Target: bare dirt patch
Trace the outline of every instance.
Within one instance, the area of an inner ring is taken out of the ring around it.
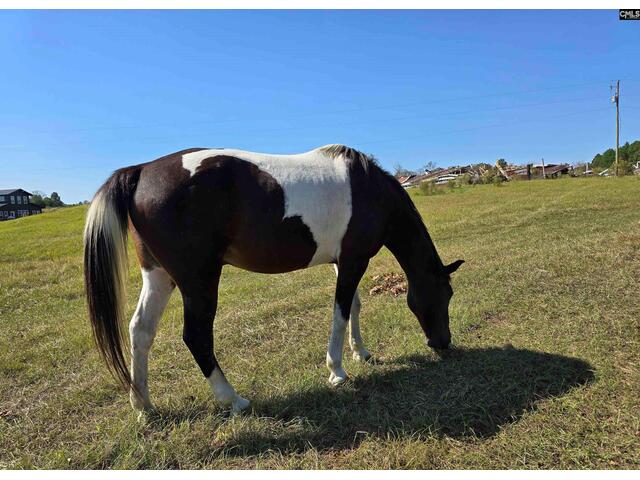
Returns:
[[[374,285],[369,291],[369,295],[378,295],[386,293],[390,294],[396,297],[407,292],[407,284],[404,275],[393,272],[373,276],[372,278]]]

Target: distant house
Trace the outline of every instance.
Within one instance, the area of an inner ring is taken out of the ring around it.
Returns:
[[[32,194],[22,189],[18,188],[19,189],[8,189],[0,190],[0,221],[8,220],[26,216],[38,214],[42,213],[42,207],[32,204],[29,200]]]

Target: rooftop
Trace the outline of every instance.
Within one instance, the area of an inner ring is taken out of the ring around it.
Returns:
[[[9,195],[18,191],[21,191],[30,196],[33,195],[21,188],[14,188],[12,189],[0,189],[0,195]]]

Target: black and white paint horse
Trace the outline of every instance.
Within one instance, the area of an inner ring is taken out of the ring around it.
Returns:
[[[348,379],[342,364],[344,337],[349,323],[349,343],[355,359],[366,360],[370,355],[364,345],[358,325],[360,308],[357,288],[371,258],[385,245],[396,256],[408,279],[407,302],[433,348],[448,348],[450,341],[448,307],[452,292],[449,275],[459,267],[463,260],[444,266],[414,204],[399,183],[366,155],[346,146],[331,145],[296,155],[270,155],[230,149],[187,149],[150,162],[117,170],[96,193],[88,212],[84,236],[85,285],[91,323],[98,347],[113,373],[129,388],[132,406],[140,411],[152,408],[147,385],[148,357],[162,313],[175,286],[180,289],[184,306],[183,338],[218,400],[237,411],[247,408],[250,402],[238,395],[226,379],[214,354],[213,327],[221,269],[226,263],[252,272],[281,273],[323,264],[335,264],[337,277],[332,329],[326,358],[330,384],[337,385]],[[123,352],[124,281],[126,276],[126,241],[128,229],[132,233],[142,271],[143,288],[129,328],[132,362],[130,373]]]

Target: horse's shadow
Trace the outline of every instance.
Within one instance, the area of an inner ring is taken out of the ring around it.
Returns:
[[[593,369],[586,361],[558,355],[511,348],[488,348],[484,349],[460,349],[447,352],[441,359],[432,360],[416,356],[402,357],[385,365],[384,372],[378,372],[375,365],[371,367],[370,373],[358,376],[340,388],[322,386],[266,399],[254,398],[253,415],[273,418],[289,425],[296,424],[301,426],[267,435],[261,429],[240,431],[227,442],[225,451],[233,455],[250,455],[272,450],[287,452],[301,452],[310,448],[338,450],[352,448],[367,437],[392,438],[435,436],[470,437],[489,437],[495,435],[503,426],[518,421],[524,413],[535,408],[538,402],[560,396],[593,380]]]

